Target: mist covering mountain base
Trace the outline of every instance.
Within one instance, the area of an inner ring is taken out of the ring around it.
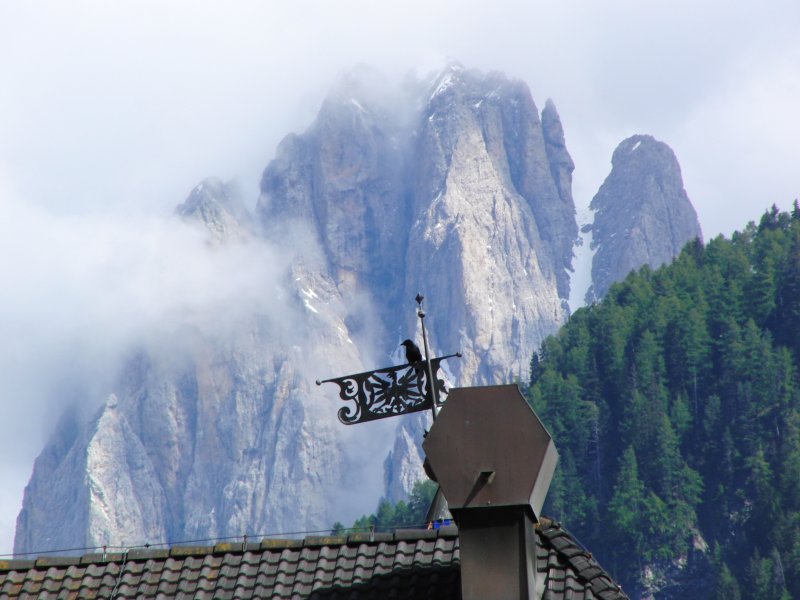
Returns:
[[[533,362],[530,400],[557,443],[561,459],[543,511],[566,523],[633,596],[664,599],[800,598],[800,212],[796,204],[792,214],[768,211],[757,226],[752,223],[729,239],[718,237],[707,244],[689,243],[675,263],[655,271],[646,266],[611,288],[602,303],[578,310],[556,336],[546,339]]]
[[[130,349],[106,403],[87,417],[75,412],[67,415],[36,462],[17,523],[15,551],[150,543],[243,535],[323,530],[370,512],[379,496],[404,500],[423,476],[420,447],[425,415],[345,428],[335,418],[341,403],[332,390],[314,386],[315,379],[363,371],[401,361],[399,341],[419,334],[413,297],[423,292],[432,352],[438,355],[461,351],[464,357],[447,363],[451,385],[476,385],[528,379],[530,354],[567,319],[573,249],[578,233],[571,190],[572,164],[555,104],[548,100],[540,114],[526,85],[497,73],[484,74],[453,65],[430,77],[389,88],[368,68],[353,69],[327,96],[314,123],[304,133],[287,135],[263,173],[254,215],[234,190],[212,177],[198,185],[176,211],[179,219],[205,230],[209,247],[221,252],[235,251],[242,263],[263,265],[265,277],[246,288],[257,301],[187,316]],[[687,197],[670,193],[683,188],[678,171],[657,202],[639,207],[635,177],[628,172],[630,210],[640,216],[672,202],[687,202],[691,219],[685,243],[700,232]],[[660,264],[675,256],[663,245],[647,245],[638,264]],[[643,186],[659,161],[643,164],[639,179]],[[674,215],[668,214],[661,233],[648,229],[648,236],[666,235]]]

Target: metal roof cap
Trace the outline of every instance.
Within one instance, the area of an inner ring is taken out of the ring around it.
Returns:
[[[440,485],[451,511],[517,506],[529,507],[534,519],[538,519],[557,464],[558,456],[552,437],[523,396],[517,385],[496,385],[492,386],[454,388],[423,443],[423,447],[432,471]]]

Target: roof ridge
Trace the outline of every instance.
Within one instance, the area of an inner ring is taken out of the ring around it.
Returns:
[[[0,597],[17,597],[21,591],[34,597],[37,593],[76,590],[80,596],[108,597],[116,584],[122,598],[155,598],[161,595],[172,596],[180,592],[200,598],[227,596],[236,588],[242,597],[309,598],[317,592],[368,591],[375,597],[414,597],[418,596],[456,598],[460,589],[461,561],[457,526],[448,526],[437,529],[401,529],[388,533],[354,533],[344,536],[309,536],[303,539],[249,538],[238,543],[225,542],[212,545],[176,545],[170,548],[132,548],[124,552],[96,552],[79,556],[43,556],[33,559],[0,560]],[[624,593],[560,523],[541,517],[536,527],[537,568],[546,598],[564,600],[568,597],[603,600],[629,600]]]
[[[618,584],[611,577],[599,563],[591,552],[587,549],[559,522],[546,517],[540,517],[536,527],[541,534],[541,538],[572,568],[576,575],[590,585],[594,593],[605,600],[629,600],[629,598]]]
[[[275,538],[265,537],[259,542],[224,542],[211,545],[194,545],[177,543],[166,548],[160,548],[133,546],[122,552],[93,552],[80,555],[55,555],[43,554],[31,559],[0,559],[0,572],[19,571],[43,567],[67,567],[74,565],[102,564],[127,561],[145,561],[150,559],[181,558],[195,556],[234,554],[272,550],[313,548],[371,543],[424,540],[458,537],[458,528],[451,525],[436,529],[414,528],[397,529],[391,532],[356,532],[345,535],[318,536],[314,535],[300,539],[294,538]]]

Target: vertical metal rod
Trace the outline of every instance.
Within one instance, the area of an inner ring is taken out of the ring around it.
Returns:
[[[419,292],[415,299],[419,306],[417,314],[420,319],[422,327],[422,332],[426,364],[427,366],[428,384],[431,390],[432,404],[431,408],[433,421],[435,421],[437,415],[436,410],[438,398],[437,395],[436,383],[433,378],[433,374],[430,356],[425,325],[424,321],[425,315],[421,305],[424,298]]]

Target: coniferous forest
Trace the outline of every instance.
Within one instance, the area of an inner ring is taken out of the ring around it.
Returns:
[[[672,264],[653,271],[646,267],[612,288],[602,302],[576,311],[566,326],[545,341],[531,363],[530,401],[555,439],[561,458],[544,510],[564,524],[628,590],[652,586],[663,590],[657,597],[800,599],[800,260],[800,210],[796,201],[790,214],[774,208],[727,240],[721,236],[703,246],[699,241],[689,244]]]
[[[691,242],[674,262],[655,271],[645,267],[612,288],[601,302],[574,312],[569,322],[532,357],[528,398],[554,438],[561,457],[543,511],[563,524],[631,594],[657,589],[656,598],[732,600],[800,598],[800,208],[796,201],[790,214],[773,207],[760,220],[727,238]],[[406,503],[394,506],[383,500],[376,514],[360,519],[353,527],[406,525],[421,520],[422,501],[409,522]],[[427,485],[424,496],[429,497],[434,489]]]

